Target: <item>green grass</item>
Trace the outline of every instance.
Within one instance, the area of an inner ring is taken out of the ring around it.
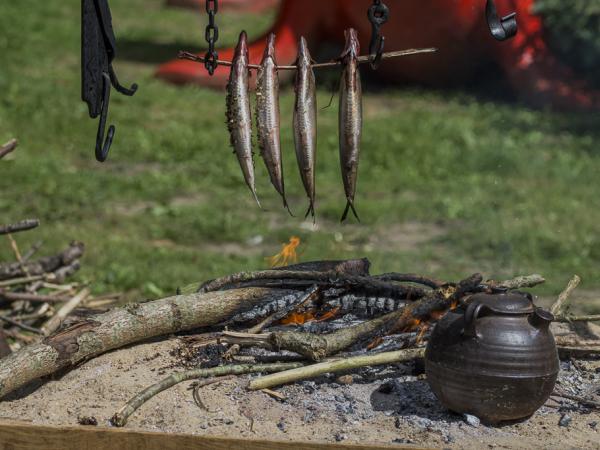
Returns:
[[[174,292],[176,287],[229,272],[266,266],[264,258],[276,252],[291,234],[302,237],[302,260],[367,256],[374,264],[373,271],[412,271],[455,279],[479,270],[494,278],[539,271],[549,279],[539,293],[557,293],[573,273],[583,276],[585,289],[600,289],[599,130],[600,117],[535,111],[520,105],[487,101],[469,92],[439,92],[411,89],[366,90],[365,121],[357,203],[362,224],[338,225],[344,202],[337,152],[337,105],[320,112],[317,185],[318,228],[287,215],[270,185],[262,163],[257,161],[258,189],[267,211],[258,211],[242,181],[239,167],[230,149],[224,122],[224,93],[193,87],[174,87],[152,78],[157,63],[182,50],[202,45],[204,18],[184,10],[165,9],[162,0],[112,0],[113,20],[122,51],[115,65],[122,83],[139,82],[139,92],[131,99],[113,93],[109,121],[118,127],[109,162],[101,165],[92,159],[97,122],[88,118],[86,105],[80,101],[79,60],[79,1],[51,2],[21,0],[0,5],[0,142],[16,136],[22,144],[9,160],[0,161],[0,223],[38,216],[43,224],[37,231],[17,236],[23,249],[37,239],[45,239],[44,253],[56,251],[73,238],[88,244],[81,277],[92,280],[95,291],[122,290],[153,296]],[[293,208],[299,216],[307,208],[294,159],[290,126],[282,129],[286,179]],[[254,37],[267,27],[273,16],[248,17],[220,12],[221,42],[230,45],[243,25]],[[282,123],[290,124],[293,93],[288,85],[282,95]],[[0,244],[0,259],[12,258],[8,244]],[[319,103],[326,104],[330,94],[324,85],[319,93]]]

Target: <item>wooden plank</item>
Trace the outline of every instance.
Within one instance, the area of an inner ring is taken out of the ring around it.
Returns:
[[[59,426],[37,425],[26,422],[0,420],[0,450],[27,450],[40,448],[46,450],[106,450],[110,449],[131,450],[184,450],[188,449],[201,450],[343,450],[415,449],[415,447],[396,445],[375,445],[318,443],[310,442],[272,441],[248,439],[235,439],[223,437],[140,431],[94,426]]]

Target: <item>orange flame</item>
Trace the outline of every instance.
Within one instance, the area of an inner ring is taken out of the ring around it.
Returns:
[[[293,236],[289,239],[289,244],[283,244],[281,252],[271,257],[267,258],[269,262],[269,265],[271,268],[276,267],[281,267],[289,265],[291,263],[297,263],[298,257],[296,252],[296,248],[300,245],[301,241],[299,237]]]
[[[314,311],[309,311],[305,312],[292,312],[287,316],[280,320],[280,324],[285,325],[301,325],[307,322],[315,319]]]

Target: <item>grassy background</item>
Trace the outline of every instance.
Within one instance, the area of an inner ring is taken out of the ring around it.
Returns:
[[[0,223],[38,216],[44,225],[36,231],[17,236],[22,248],[43,238],[45,254],[61,249],[71,238],[85,241],[88,250],[80,277],[92,280],[95,291],[122,290],[149,298],[176,291],[176,287],[228,272],[265,266],[265,257],[274,254],[291,234],[302,237],[302,260],[367,256],[374,264],[373,271],[412,271],[454,279],[478,270],[494,278],[539,271],[550,280],[538,293],[557,293],[573,273],[583,276],[585,290],[600,289],[600,211],[598,207],[600,163],[598,116],[533,111],[519,104],[493,102],[468,91],[443,92],[395,88],[368,91],[365,97],[365,122],[357,204],[363,224],[338,225],[344,202],[337,153],[337,106],[322,111],[319,116],[318,191],[318,227],[287,216],[269,183],[262,162],[257,162],[258,189],[267,211],[258,211],[241,179],[240,169],[230,150],[224,122],[224,93],[191,87],[175,88],[152,78],[157,63],[173,56],[178,49],[192,49],[202,42],[204,19],[187,11],[163,8],[163,0],[113,0],[111,4],[120,53],[115,68],[125,86],[135,80],[142,87],[133,99],[113,94],[109,120],[118,126],[110,160],[102,166],[94,161],[93,151],[97,122],[89,119],[86,105],[80,101],[79,60],[79,1],[41,2],[37,0],[20,0],[0,4],[0,142],[16,136],[22,144],[10,159],[0,162]],[[242,25],[254,36],[268,27],[273,15],[254,17],[220,13],[221,43],[231,43]],[[284,127],[282,134],[288,188],[293,208],[300,214],[307,206],[293,157],[291,128]],[[282,123],[291,123],[292,91],[288,86],[282,94]],[[12,258],[8,243],[0,244],[0,259]],[[320,104],[326,104],[330,94],[325,86],[319,93]]]

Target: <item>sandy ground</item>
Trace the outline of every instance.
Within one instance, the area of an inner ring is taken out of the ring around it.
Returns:
[[[451,448],[600,448],[600,410],[593,411],[563,400],[551,400],[529,419],[499,427],[471,424],[462,416],[447,412],[437,401],[429,389],[423,375],[411,363],[378,369],[365,369],[354,374],[352,384],[340,384],[342,380],[333,377],[286,386],[277,390],[286,396],[286,401],[279,401],[262,392],[247,392],[244,388],[247,377],[242,377],[202,388],[201,396],[209,411],[199,408],[193,401],[188,381],[154,397],[131,417],[127,427],[140,430],[180,432],[193,434],[308,441],[338,441],[396,445],[405,444]],[[180,338],[172,337],[111,352],[87,362],[59,377],[34,384],[10,396],[0,404],[0,417],[29,421],[38,424],[75,425],[82,417],[95,417],[99,426],[110,426],[109,419],[132,395],[174,371],[183,369],[177,349],[183,345]],[[561,362],[560,388],[575,393],[592,392],[600,389],[600,360]],[[567,426],[559,426],[562,417],[563,423],[571,419]]]

